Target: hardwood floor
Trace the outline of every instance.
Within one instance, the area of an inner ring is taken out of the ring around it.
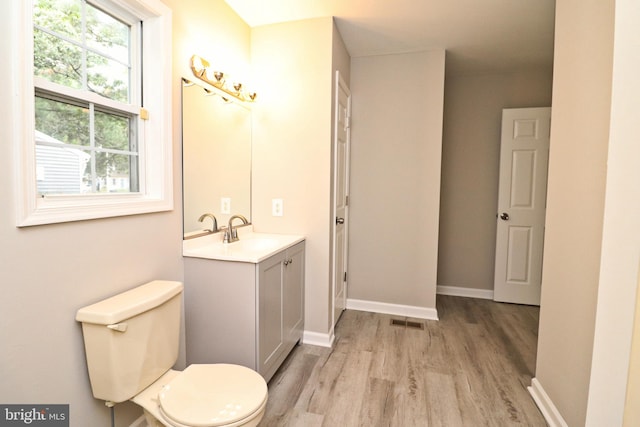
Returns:
[[[526,389],[534,373],[539,309],[535,307],[496,303],[491,301],[438,295],[437,306],[440,321],[430,321],[348,310],[344,312],[336,329],[336,340],[333,349],[304,345],[297,346],[269,383],[269,399],[264,417],[259,426],[341,427],[364,426],[424,427],[429,426],[547,426],[543,418]],[[410,326],[390,324],[392,319],[409,320]],[[424,329],[410,327],[413,322],[424,325]]]

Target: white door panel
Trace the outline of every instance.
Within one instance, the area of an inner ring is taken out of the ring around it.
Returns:
[[[507,252],[507,268],[506,281],[510,283],[528,283],[530,280],[530,265],[529,261],[531,257],[532,227],[509,227],[508,244],[511,250]]]
[[[334,327],[346,307],[347,281],[348,276],[346,272],[348,252],[348,200],[349,178],[350,120],[351,95],[348,87],[337,71],[336,74],[336,95],[334,141],[334,218],[333,235],[334,239],[333,250],[333,323]]]
[[[500,175],[497,225],[494,297],[495,301],[539,305],[544,237],[544,226],[549,145],[550,115],[550,108],[529,108],[525,109],[503,109],[500,166]]]

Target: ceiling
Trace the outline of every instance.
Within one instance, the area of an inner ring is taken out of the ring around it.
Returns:
[[[514,71],[534,67],[551,69],[553,57],[554,18],[555,0],[225,0],[250,27],[318,17],[334,16],[339,30],[352,57],[420,51],[445,48],[447,52],[447,73],[494,73]]]

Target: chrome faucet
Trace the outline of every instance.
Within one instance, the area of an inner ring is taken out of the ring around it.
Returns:
[[[240,219],[245,225],[248,224],[248,220],[242,215],[234,215],[229,218],[228,226],[224,233],[223,242],[228,243],[234,242],[239,240],[237,233],[237,229],[234,229],[232,223],[234,219]]]
[[[209,213],[204,213],[206,214],[201,215],[198,220],[199,222],[203,222],[206,217],[211,218],[213,223],[213,227],[211,230],[207,229],[203,230],[209,232],[217,232],[218,230],[217,220],[215,216],[213,214]]]

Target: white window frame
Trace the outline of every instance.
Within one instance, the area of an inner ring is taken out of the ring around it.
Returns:
[[[90,0],[97,5],[113,4],[142,21],[142,55],[143,69],[142,88],[144,99],[144,108],[148,113],[148,120],[139,120],[139,134],[144,135],[139,142],[140,170],[139,179],[140,191],[135,193],[60,195],[39,197],[37,190],[35,148],[35,99],[33,57],[33,0],[13,1],[14,24],[12,38],[13,57],[12,80],[14,91],[11,95],[14,119],[13,139],[15,146],[17,227],[173,210],[173,206],[171,86],[172,71],[171,54],[172,45],[171,10],[159,0]]]

